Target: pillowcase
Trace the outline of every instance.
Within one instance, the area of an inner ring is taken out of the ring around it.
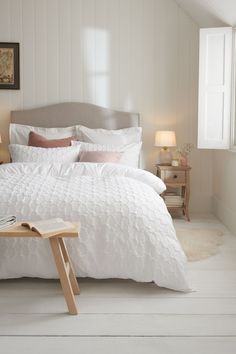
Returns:
[[[9,145],[9,149],[12,161],[13,162],[18,162],[41,163],[68,163],[77,162],[79,159],[80,146],[74,146],[58,148],[44,148],[27,146],[15,144]]]
[[[25,125],[11,123],[10,126],[10,144],[13,144],[28,145],[29,134],[31,131],[39,134],[48,139],[60,139],[74,136],[78,137],[76,132],[77,130],[76,126],[67,127],[63,128],[48,128],[36,127]]]
[[[70,137],[62,139],[47,139],[40,135],[36,133],[31,131],[29,134],[28,146],[40,147],[45,148],[51,148],[66,147],[71,146],[71,141],[76,139],[76,137]]]
[[[122,153],[117,152],[105,151],[82,151],[79,158],[79,162],[85,162],[104,163],[117,163],[121,159]]]
[[[141,142],[136,144],[131,144],[124,146],[105,145],[95,144],[86,143],[78,141],[72,141],[72,146],[80,146],[80,151],[99,151],[114,152],[123,153],[118,163],[126,165],[133,167],[138,168],[139,164],[139,157],[142,144]]]
[[[133,127],[122,129],[117,130],[95,129],[91,129],[84,126],[77,126],[77,133],[80,140],[84,142],[100,144],[105,144],[118,146],[129,145],[127,144],[137,143],[141,142],[142,132],[142,127]]]

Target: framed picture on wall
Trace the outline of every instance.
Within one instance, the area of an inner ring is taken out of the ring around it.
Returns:
[[[19,60],[19,43],[0,42],[0,89],[20,89],[20,81]]]

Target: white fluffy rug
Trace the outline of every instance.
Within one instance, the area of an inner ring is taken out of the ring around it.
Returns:
[[[191,228],[176,228],[177,236],[188,259],[188,261],[197,261],[208,258],[218,253],[219,251],[219,247],[223,242],[223,233],[221,230],[213,229]]]

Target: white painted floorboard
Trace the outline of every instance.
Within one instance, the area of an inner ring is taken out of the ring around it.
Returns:
[[[38,338],[32,337],[8,338],[4,338],[0,339],[1,348],[4,348],[4,354],[11,354],[15,353],[20,354],[46,354],[63,353],[70,354],[74,353],[85,354],[112,354],[116,353],[123,354],[190,354],[194,353],[203,354],[235,354],[236,342],[236,338],[207,338],[203,337],[195,338],[191,337],[177,338],[169,338],[165,337],[153,338],[138,337],[132,338],[106,338],[102,337],[98,338],[81,338],[69,337],[48,338],[42,337]]]
[[[30,279],[4,280],[0,282],[0,353],[5,354],[78,353],[114,354],[118,353],[137,354],[145,353],[177,354],[194,353],[203,354],[236,354],[236,237],[230,234],[226,228],[216,219],[210,218],[195,218],[190,224],[180,220],[176,221],[176,225],[187,228],[191,226],[197,227],[220,228],[224,233],[224,243],[219,254],[204,261],[189,263],[189,277],[194,291],[186,294],[159,288],[153,283],[143,284],[127,280],[104,280],[80,279],[81,295],[77,297],[80,312],[80,316],[70,316],[66,314],[67,309],[62,294],[59,282],[54,280]]]
[[[166,314],[174,314],[197,315],[232,314],[236,315],[236,298],[228,298],[227,301],[223,298],[177,298],[179,299],[160,297],[161,298],[135,297],[126,298],[118,297],[91,297],[79,296],[77,299],[80,311],[80,314]],[[16,297],[10,296],[0,296],[0,319],[3,314],[55,314],[62,313],[67,311],[66,305],[64,299],[61,294],[53,294],[49,295],[28,295]]]
[[[74,353],[85,354],[164,354],[190,354],[194,353],[203,354],[235,354],[236,342],[236,338],[219,338],[213,337],[209,338],[203,337],[193,338],[186,337],[178,338],[167,337],[149,338],[142,337],[128,338],[103,338],[105,337],[93,338],[59,337],[55,338],[47,337],[42,337],[38,338],[32,337],[5,338],[0,339],[1,348],[4,348],[4,354],[46,354],[63,353],[70,354]]]
[[[0,331],[1,335],[36,336],[110,336],[119,336],[123,337],[130,336],[189,336],[236,336],[236,315],[189,315],[137,314],[80,314],[80,316],[69,316],[66,312],[57,314],[8,314],[0,316]]]

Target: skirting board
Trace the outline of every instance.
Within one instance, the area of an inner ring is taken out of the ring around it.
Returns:
[[[217,196],[213,196],[212,198],[212,202],[213,212],[216,217],[223,223],[224,223],[227,228],[236,236],[236,211],[234,211],[226,204],[219,198]]]

